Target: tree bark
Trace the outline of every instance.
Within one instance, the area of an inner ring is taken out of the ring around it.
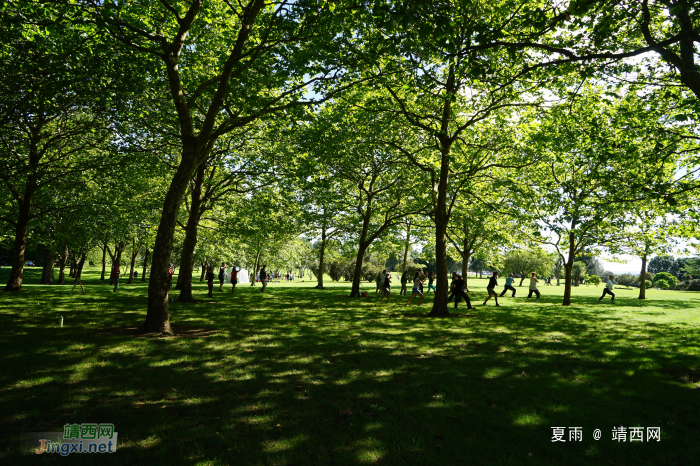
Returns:
[[[646,299],[645,295],[646,287],[646,277],[647,261],[647,257],[649,249],[649,245],[645,245],[645,252],[642,256],[642,262],[640,278],[640,290],[639,294],[638,299],[642,300]]]
[[[408,252],[410,244],[410,233],[411,227],[410,223],[407,224],[406,239],[404,251],[403,262],[401,273],[404,274],[406,273],[407,260]]]
[[[450,315],[448,308],[448,291],[449,293],[447,258],[447,230],[449,219],[446,203],[449,168],[449,145],[444,142],[442,143],[441,164],[439,176],[437,202],[434,219],[435,227],[435,237],[436,243],[435,247],[436,261],[436,289],[433,307],[429,315],[433,317],[449,317]],[[446,113],[449,113],[449,101],[445,101]],[[446,122],[443,121],[444,133],[446,133]]]
[[[130,269],[129,278],[127,284],[134,284],[134,274],[135,264],[138,253],[140,249],[140,246],[137,247],[135,237],[132,241],[132,249],[130,261]]]
[[[150,251],[147,247],[145,253],[143,266],[142,273],[142,278],[141,282],[145,282],[146,280],[146,273]]]
[[[69,277],[74,278],[76,277],[77,269],[77,263],[78,259],[77,255],[75,251],[69,251],[70,257]]]
[[[188,220],[185,230],[185,236],[182,248],[182,256],[180,264],[180,273],[178,276],[178,283],[180,291],[178,302],[192,302],[194,299],[192,293],[192,277],[194,266],[194,251],[197,243],[198,225],[201,218],[202,190],[205,174],[206,164],[202,163],[197,169],[193,187],[191,194],[191,202]]]
[[[56,255],[54,248],[50,248],[46,250],[43,267],[42,273],[41,284],[46,284],[50,285],[53,284],[54,276],[54,266]]]
[[[262,247],[259,243],[258,246],[258,251],[257,251],[253,270],[252,271],[252,277],[250,286],[256,286],[256,282],[255,278],[258,271],[259,263],[259,259],[262,251]]]
[[[362,268],[364,257],[366,250],[370,243],[365,241],[361,240],[359,244],[352,284],[351,292],[350,297],[360,297],[360,285]]]
[[[65,285],[65,271],[66,261],[68,257],[68,247],[64,245],[63,252],[59,257],[59,275],[57,285]]]
[[[15,227],[15,237],[13,254],[11,271],[6,285],[3,291],[20,291],[23,280],[23,270],[27,243],[27,239],[30,217],[30,211],[32,199],[36,190],[37,176],[33,169],[28,178],[25,189],[24,195],[18,199],[19,209],[18,218]]]
[[[172,334],[169,318],[168,296],[169,298],[168,277],[169,264],[173,248],[173,240],[177,217],[187,186],[197,165],[196,149],[186,147],[183,152],[180,164],[171,182],[164,200],[161,218],[157,232],[151,260],[151,268],[148,291],[148,303],[146,319],[141,327],[142,331],[168,334]]]
[[[198,281],[202,282],[204,281],[206,273],[206,269],[207,263],[206,259],[203,259],[200,261],[201,265],[201,269],[200,280]]]
[[[102,257],[101,263],[102,267],[101,272],[100,281],[105,281],[106,263],[107,246],[106,242],[103,242],[102,251],[103,252]]]
[[[323,279],[325,263],[325,255],[326,243],[327,239],[325,224],[321,231],[321,245],[319,257],[319,271],[317,279],[317,289],[324,289],[324,284]]]
[[[565,285],[563,303],[564,306],[568,306],[571,305],[572,279],[572,275],[575,252],[575,237],[573,231],[569,233],[569,257],[564,265],[565,269]],[[574,229],[575,225],[572,225],[572,230]]]
[[[81,279],[81,278],[83,267],[86,259],[87,253],[82,253],[81,258],[76,267],[75,280]]]

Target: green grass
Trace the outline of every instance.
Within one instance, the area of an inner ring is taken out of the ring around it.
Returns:
[[[37,459],[20,453],[19,432],[62,431],[64,423],[113,422],[119,435],[118,451],[111,455],[71,455],[72,464],[294,465],[361,464],[522,464],[583,465],[696,464],[700,455],[699,380],[700,294],[688,292],[649,290],[647,301],[637,301],[637,290],[616,290],[616,303],[595,303],[603,287],[575,287],[573,307],[560,307],[563,286],[541,287],[544,303],[523,303],[527,286],[519,287],[517,299],[501,298],[502,307],[482,306],[487,280],[468,279],[477,310],[467,313],[462,303],[457,319],[431,319],[415,316],[430,309],[431,296],[422,307],[404,307],[405,298],[394,295],[390,304],[380,304],[372,284],[366,285],[371,298],[348,299],[349,284],[329,283],[325,292],[308,288],[315,283],[271,284],[264,295],[247,285],[206,299],[206,286],[195,280],[195,294],[202,302],[171,305],[171,321],[184,337],[137,337],[117,329],[138,326],[145,317],[146,284],[122,285],[116,294],[99,282],[96,270],[85,271],[86,295],[70,294],[71,286],[37,286],[39,269],[28,269],[21,294],[0,293],[0,464],[36,464]],[[611,440],[613,426],[661,427],[661,442],[619,443]],[[552,426],[583,427],[583,442],[551,443]],[[42,464],[66,464],[59,455],[42,455]],[[595,428],[602,430],[602,440],[592,439]],[[57,328],[59,314],[65,316],[64,328]],[[9,270],[2,268],[0,276],[4,284]]]

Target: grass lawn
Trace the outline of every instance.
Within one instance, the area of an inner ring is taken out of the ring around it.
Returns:
[[[432,296],[421,306],[404,307],[405,298],[394,295],[390,304],[380,304],[373,284],[365,285],[371,297],[348,299],[349,285],[332,283],[323,291],[311,289],[316,283],[271,284],[265,295],[246,285],[206,298],[206,285],[195,281],[196,304],[171,304],[171,320],[178,337],[134,336],[127,328],[139,326],[145,315],[146,284],[121,285],[116,294],[98,280],[97,269],[84,271],[87,295],[70,294],[71,286],[37,286],[40,268],[29,268],[20,294],[0,293],[0,465],[38,464],[37,458],[20,452],[19,432],[62,431],[65,423],[115,423],[119,442],[116,454],[71,454],[71,464],[296,465],[384,464],[585,465],[695,465],[700,457],[700,293],[650,290],[646,301],[636,300],[637,290],[616,290],[616,303],[596,303],[603,287],[575,287],[573,307],[560,306],[564,286],[542,286],[543,303],[524,302],[527,286],[519,287],[516,298],[501,298],[502,307],[482,306],[487,281],[469,278],[474,312],[460,306],[458,318],[428,319],[417,314],[429,311]],[[637,442],[611,440],[613,427],[660,427],[661,441]],[[66,464],[66,460],[55,454],[41,456],[40,464]],[[582,441],[569,442],[569,427],[582,427]],[[552,442],[553,427],[564,427],[565,443]],[[5,284],[9,269],[1,269],[0,280]],[[593,440],[594,429],[602,430],[602,439]],[[56,326],[60,314],[65,318],[63,329]]]

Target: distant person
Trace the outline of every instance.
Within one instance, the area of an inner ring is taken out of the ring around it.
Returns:
[[[214,267],[213,265],[209,265],[208,270],[206,275],[208,290],[208,297],[213,297],[213,293],[214,271]]]
[[[421,290],[421,286],[422,282],[420,279],[421,273],[420,271],[416,271],[413,282],[412,295],[406,303],[407,306],[416,295],[420,295],[418,306],[420,306],[422,302],[423,298],[423,294]]]
[[[606,287],[604,288],[602,296],[599,298],[598,302],[599,302],[608,294],[612,295],[611,296],[611,303],[614,303],[615,295],[612,290],[613,290],[613,286],[615,283],[613,280],[614,276],[613,275],[609,275],[608,279],[606,282]]]
[[[506,279],[506,281],[504,289],[500,295],[502,298],[508,290],[512,290],[512,296],[510,297],[514,297],[516,293],[516,289],[512,286],[514,281],[514,278],[512,272]]]
[[[119,282],[120,270],[120,266],[121,264],[118,260],[113,266],[111,273],[114,281],[114,287],[113,292],[116,292],[118,287]]]
[[[236,284],[238,283],[237,278],[237,274],[238,272],[235,266],[233,267],[232,268],[231,274],[232,294],[234,294]]]
[[[268,278],[266,269],[266,265],[263,265],[259,273],[262,287],[261,289],[261,293],[265,291],[267,284]]]
[[[391,275],[390,273],[386,273],[383,284],[383,288],[381,297],[380,298],[380,304],[385,296],[387,298],[387,302],[388,304],[391,292]]]
[[[171,289],[172,287],[172,283],[174,271],[173,264],[171,263],[169,264],[168,277],[168,289]]]
[[[467,304],[467,309],[474,309],[471,305],[470,300],[465,291],[466,283],[462,278],[460,273],[456,273],[456,278],[453,283],[454,285],[454,291],[455,303],[454,308],[457,309],[460,298],[464,298]]]
[[[486,305],[487,301],[491,299],[492,296],[495,300],[495,305],[500,307],[497,300],[498,296],[497,292],[495,291],[495,287],[498,286],[497,280],[498,276],[498,272],[494,271],[491,276],[489,282],[487,286],[487,292],[488,296],[482,305]]]
[[[408,279],[407,272],[405,269],[402,274],[400,279],[401,287],[399,294],[400,295],[404,295],[404,297],[407,293],[407,283]]]
[[[450,293],[448,297],[448,302],[452,300],[455,294],[455,281],[457,277],[457,273],[456,272],[452,274],[452,276],[450,284]]]
[[[220,283],[219,292],[223,291],[223,286],[225,281],[226,275],[226,266],[225,262],[222,262],[219,272],[218,277]]]
[[[536,277],[536,272],[532,272],[530,280],[528,297],[527,297],[526,301],[529,301],[533,293],[536,295],[536,302],[539,302],[540,294],[539,290],[537,288],[537,284],[539,280]]]
[[[379,274],[377,275],[376,280],[376,284],[377,288],[376,292],[380,292],[383,297],[383,286],[386,275],[386,270],[384,270]]]
[[[426,294],[430,293],[431,288],[435,294],[436,290],[433,284],[434,282],[434,273],[431,271],[428,276],[428,292],[427,290]]]

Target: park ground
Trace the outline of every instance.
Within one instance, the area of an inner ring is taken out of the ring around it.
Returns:
[[[636,300],[638,290],[618,289],[616,303],[596,303],[603,287],[577,287],[571,308],[560,306],[563,286],[542,287],[543,303],[525,302],[526,286],[520,287],[516,298],[501,298],[502,307],[484,306],[486,280],[468,279],[475,310],[467,311],[462,303],[454,319],[434,319],[420,316],[430,310],[431,296],[421,307],[404,305],[406,299],[395,294],[389,304],[380,303],[372,284],[366,285],[370,298],[349,298],[349,283],[328,283],[328,290],[314,290],[310,281],[270,285],[265,295],[249,285],[206,298],[206,285],[194,280],[197,303],[171,305],[171,321],[178,336],[135,335],[134,330],[145,318],[146,284],[121,285],[117,294],[99,280],[97,269],[84,271],[85,296],[71,286],[37,286],[40,269],[28,268],[21,293],[0,293],[0,465],[57,464],[290,465],[393,464],[478,465],[695,465],[700,457],[700,293],[650,290],[646,301]],[[69,461],[57,455],[32,455],[20,451],[20,432],[62,431],[65,423],[115,423],[119,444],[115,454],[74,454]],[[644,442],[612,441],[613,427],[644,427]],[[646,427],[660,427],[660,441],[647,441]],[[569,427],[581,427],[582,441],[569,441]],[[552,442],[553,427],[564,427],[564,442]],[[599,441],[593,438],[595,428],[603,432]],[[2,268],[0,279],[6,281],[8,269]]]

